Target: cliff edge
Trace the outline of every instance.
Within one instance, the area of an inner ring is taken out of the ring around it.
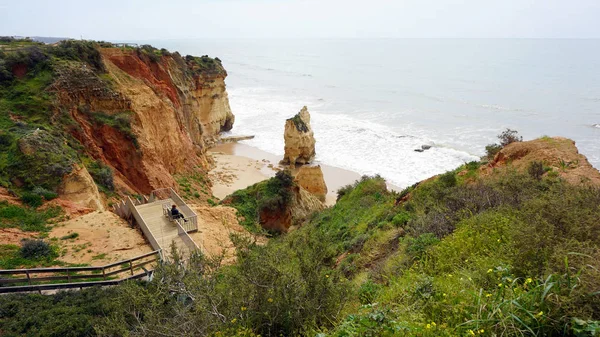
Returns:
[[[109,43],[88,41],[64,41],[56,45],[34,44],[0,52],[0,96],[5,97],[0,106],[1,119],[0,144],[3,156],[0,160],[0,185],[15,190],[17,194],[39,188],[56,192],[66,196],[72,187],[68,180],[78,176],[84,182],[87,170],[100,192],[146,194],[157,188],[178,187],[172,175],[196,171],[204,172],[209,169],[211,159],[205,155],[207,148],[217,141],[221,132],[231,130],[234,122],[224,81],[227,74],[218,58],[186,56],[147,46],[136,47],[124,46],[117,47]],[[78,197],[86,207],[103,208],[93,187],[88,185],[76,187]]]

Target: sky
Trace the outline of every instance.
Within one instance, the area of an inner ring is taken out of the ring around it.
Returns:
[[[0,0],[0,35],[69,37],[102,40],[180,39],[195,38],[600,38],[600,0],[117,0]]]

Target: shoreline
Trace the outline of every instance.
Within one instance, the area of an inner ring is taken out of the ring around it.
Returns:
[[[279,164],[280,157],[246,144],[240,143],[227,143],[218,145],[208,150],[215,160],[215,167],[209,173],[213,183],[212,192],[215,197],[222,199],[237,190],[242,189],[274,176],[277,171],[286,168]],[[345,185],[352,184],[361,178],[360,174],[356,172],[323,164],[319,162],[313,162],[311,166],[321,165],[328,191],[325,204],[330,207],[335,204],[338,190]],[[388,187],[395,190],[394,186],[388,185]]]

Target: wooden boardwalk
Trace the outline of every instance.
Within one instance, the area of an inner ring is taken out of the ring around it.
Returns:
[[[169,199],[160,200],[141,205],[135,206],[150,231],[154,236],[162,251],[168,256],[171,251],[171,245],[174,243],[178,250],[185,256],[189,256],[190,249],[179,234],[178,228],[176,223],[170,221],[163,213],[163,205],[166,204],[169,208],[174,203],[172,199],[168,198]]]

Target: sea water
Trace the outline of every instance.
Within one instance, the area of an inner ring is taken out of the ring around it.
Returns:
[[[226,80],[231,107],[236,118],[232,135],[256,135],[248,144],[277,155],[284,155],[283,133],[285,121],[307,105],[311,114],[318,162],[370,175],[379,174],[395,185],[402,187],[477,159],[484,154],[486,144],[497,142],[496,135],[506,128],[516,129],[526,140],[544,136],[562,136],[574,139],[579,149],[596,168],[600,167],[600,57],[600,40],[472,39],[289,39],[223,40],[187,40],[145,41],[156,46],[186,54],[220,57],[229,75]],[[430,150],[415,152],[423,145],[432,145]]]

